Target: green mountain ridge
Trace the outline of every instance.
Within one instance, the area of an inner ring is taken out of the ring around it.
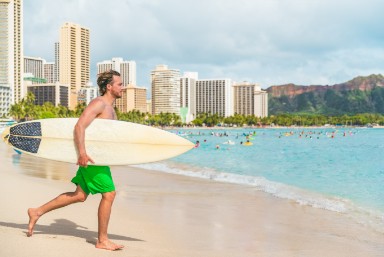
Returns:
[[[267,89],[269,100],[269,115],[273,115],[285,113],[296,113],[334,115],[342,115],[344,114],[353,115],[361,113],[373,113],[384,114],[384,76],[380,74],[377,75],[373,74],[369,76],[359,76],[347,82],[328,86],[314,85],[304,86],[289,84],[277,86],[272,86]]]

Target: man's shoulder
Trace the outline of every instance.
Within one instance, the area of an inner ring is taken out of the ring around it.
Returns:
[[[99,105],[101,104],[105,105],[106,104],[104,100],[100,95],[99,97],[97,97],[92,100],[91,100],[90,104],[95,104]]]
[[[98,114],[102,113],[106,106],[105,100],[104,102],[103,99],[99,97],[97,97],[90,102],[86,108],[86,110],[92,110],[93,112],[97,112]]]

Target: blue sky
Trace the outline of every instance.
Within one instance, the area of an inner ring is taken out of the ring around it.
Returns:
[[[89,28],[91,33],[91,80],[95,85],[96,75],[96,63],[114,57],[121,57],[125,60],[135,60],[137,64],[137,81],[139,86],[150,87],[150,72],[158,64],[165,64],[182,72],[189,71],[198,72],[201,79],[230,78],[236,81],[246,81],[258,83],[264,88],[274,85],[293,83],[300,85],[330,85],[345,82],[357,76],[384,73],[384,1],[380,0],[179,0],[36,0],[30,1],[24,0],[24,54],[28,56],[42,57],[48,61],[54,61],[54,42],[59,41],[59,29],[64,22],[70,21]]]

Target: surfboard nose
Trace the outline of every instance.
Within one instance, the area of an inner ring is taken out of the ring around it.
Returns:
[[[5,127],[4,131],[2,133],[2,138],[4,142],[8,142],[8,140],[10,132],[10,127]]]

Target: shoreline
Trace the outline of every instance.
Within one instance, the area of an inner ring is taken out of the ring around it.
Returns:
[[[292,202],[299,205],[340,214],[364,226],[368,226],[373,230],[384,235],[384,214],[383,210],[370,206],[362,206],[346,198],[324,194],[285,184],[279,182],[271,181],[261,177],[255,177],[213,170],[209,170],[199,171],[197,167],[188,167],[192,169],[185,170],[185,165],[178,166],[176,163],[161,163],[160,166],[146,165],[133,165],[133,167],[147,171],[154,172],[159,172],[171,175],[184,176],[188,178],[201,180],[207,182],[228,184],[251,189],[274,198]]]
[[[126,245],[124,250],[113,253],[114,256],[202,256],[206,257],[223,256],[353,256],[382,256],[384,249],[384,235],[358,224],[341,214],[298,204],[293,201],[277,198],[251,187],[237,185],[142,169],[129,166],[111,167],[116,186],[117,195],[112,212],[109,230],[111,240]],[[0,191],[4,197],[0,217],[0,255],[5,256],[56,256],[105,256],[108,252],[94,248],[95,237],[97,236],[97,208],[100,196],[90,196],[86,202],[69,206],[44,215],[37,223],[34,236],[30,239],[24,235],[28,223],[26,209],[39,205],[65,191],[72,191],[75,186],[69,181],[76,169],[75,165],[48,161],[31,157],[21,156],[18,161],[14,151],[3,144],[0,148],[1,174],[4,181]]]
[[[188,126],[178,127],[170,126],[162,127],[154,126],[154,127],[165,130],[176,130],[180,129],[185,130],[191,129],[192,130],[226,130],[247,129],[383,129],[384,127],[384,126],[375,126],[371,127],[363,126],[337,126],[331,125],[333,126],[260,126],[254,126],[232,127],[219,126],[209,127],[186,127]]]

